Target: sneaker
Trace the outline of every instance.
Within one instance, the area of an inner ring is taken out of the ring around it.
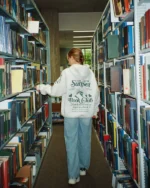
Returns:
[[[79,182],[80,181],[80,177],[79,177],[75,179],[71,178],[69,179],[68,183],[73,185]]]
[[[81,176],[85,176],[86,174],[86,169],[84,168],[80,168],[80,174]]]

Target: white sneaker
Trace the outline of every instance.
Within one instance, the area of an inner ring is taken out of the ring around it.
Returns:
[[[80,174],[81,176],[85,176],[86,174],[86,169],[85,168],[81,168],[80,170]]]
[[[80,177],[79,177],[75,179],[71,178],[69,179],[68,183],[73,185],[79,182],[80,181]]]

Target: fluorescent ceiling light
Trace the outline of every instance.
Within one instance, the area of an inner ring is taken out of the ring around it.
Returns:
[[[77,41],[73,41],[73,43],[80,42],[91,42],[91,40],[75,40]]]
[[[73,46],[84,46],[82,45],[87,46],[92,46],[89,44],[73,44]]]
[[[96,32],[93,30],[88,30],[82,31],[84,30],[80,31],[72,31],[75,32]]]
[[[73,36],[73,38],[92,38],[94,36]]]
[[[91,49],[91,46],[75,46],[75,48],[81,48],[79,49],[83,48],[86,48]]]

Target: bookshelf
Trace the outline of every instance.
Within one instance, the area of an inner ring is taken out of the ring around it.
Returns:
[[[8,1],[0,2],[0,186],[5,188],[12,187],[16,184],[19,183],[28,187],[33,187],[45,154],[52,135],[52,106],[50,97],[37,94],[35,89],[36,85],[41,83],[50,84],[51,82],[50,53],[50,45],[49,29],[46,23],[33,0],[12,0]]]
[[[113,0],[109,0],[103,13],[99,21],[92,39],[92,68],[94,71],[100,90],[101,102],[99,106],[98,118],[95,127],[101,144],[104,150],[104,155],[109,164],[112,169],[112,188],[126,186],[127,184],[133,187],[146,188],[150,187],[150,179],[149,175],[150,171],[150,136],[149,132],[150,128],[149,122],[150,118],[150,91],[149,87],[150,71],[150,27],[149,23],[150,17],[150,2],[147,0],[117,1]],[[124,180],[126,177],[126,183]]]

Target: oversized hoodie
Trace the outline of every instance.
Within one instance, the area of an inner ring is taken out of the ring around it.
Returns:
[[[64,117],[92,117],[92,116],[97,114],[98,108],[98,106],[100,102],[100,94],[95,77],[92,71],[90,70],[88,65],[73,64],[73,65],[66,69],[62,71],[61,75],[54,84],[53,86],[47,85],[38,85],[36,90],[40,90],[41,94],[45,95],[48,94],[52,96],[62,96],[61,113]]]

